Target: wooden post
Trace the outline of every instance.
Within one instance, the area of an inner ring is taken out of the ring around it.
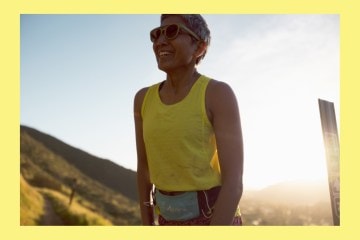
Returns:
[[[334,226],[340,226],[340,153],[339,140],[337,128],[335,111],[333,103],[324,100],[318,99],[319,105],[321,121],[325,149],[327,164],[328,175],[329,189],[331,202],[333,221]]]

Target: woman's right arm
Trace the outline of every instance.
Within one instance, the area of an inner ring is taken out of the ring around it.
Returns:
[[[150,193],[152,186],[150,179],[144,142],[143,137],[143,128],[141,112],[142,104],[148,88],[144,88],[139,91],[135,96],[134,103],[134,112],[135,130],[136,136],[137,158],[137,181],[140,207],[142,222],[143,225],[154,225],[153,207],[147,204],[150,200]]]

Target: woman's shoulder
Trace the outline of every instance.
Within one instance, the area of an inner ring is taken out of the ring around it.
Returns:
[[[160,84],[162,82],[158,82],[160,83],[153,84],[149,86],[142,88],[140,90],[139,89],[135,95],[135,101],[137,101],[141,100],[141,103],[149,89],[153,88]]]
[[[161,82],[154,84],[153,85],[142,88],[136,92],[134,99],[134,104],[135,108],[140,109],[147,94],[150,88],[151,89],[156,89],[159,84],[161,84]]]
[[[228,95],[228,94],[232,95],[234,94],[232,89],[230,85],[228,83],[221,81],[213,79],[210,79],[207,89],[207,96],[213,98],[217,99],[216,98],[221,96],[223,97]]]
[[[139,89],[135,95],[135,99],[142,98],[143,98],[150,87],[143,87],[145,88],[141,88],[140,91]]]
[[[141,104],[147,92],[150,87],[145,87],[137,91],[136,95],[135,93],[135,97],[134,100],[136,106],[138,102],[139,103]]]
[[[146,87],[141,89],[135,94],[134,101],[134,113],[135,119],[141,119],[141,110],[144,99],[147,91],[149,87]]]
[[[235,94],[233,90],[229,84],[228,83],[212,79],[209,83],[208,86],[206,93],[206,103],[210,112],[212,112],[212,113],[221,111],[225,109],[230,109],[233,107],[237,107],[237,99]]]
[[[221,128],[228,125],[232,122],[238,121],[239,116],[239,112],[236,95],[232,89],[229,84],[224,82],[215,80],[211,80],[208,85],[209,85],[206,94],[206,108],[209,120],[213,125]]]

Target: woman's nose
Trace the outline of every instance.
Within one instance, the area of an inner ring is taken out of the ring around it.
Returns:
[[[157,45],[161,45],[165,43],[167,43],[167,39],[162,32],[159,37],[156,39],[154,43]]]

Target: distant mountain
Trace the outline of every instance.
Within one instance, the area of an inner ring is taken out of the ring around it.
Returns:
[[[307,182],[293,181],[291,182],[284,182],[272,185],[263,189],[255,191],[245,191],[240,203],[241,209],[244,219],[244,225],[249,225],[286,226],[317,225],[332,225],[332,215],[329,192],[327,184],[324,182]]]
[[[326,182],[314,181],[290,181],[286,182],[282,182],[275,184],[269,186],[257,191],[247,191],[247,197],[252,198],[261,199],[269,203],[274,203],[294,205],[311,205],[315,204],[319,202],[330,202],[330,198],[328,186]]]
[[[23,179],[43,195],[44,199],[48,199],[50,193],[47,191],[51,191],[51,195],[57,199],[58,206],[60,201],[64,205],[65,199],[70,197],[72,189],[74,189],[76,202],[74,206],[81,206],[81,208],[103,217],[108,220],[114,225],[140,225],[140,219],[139,206],[136,199],[136,193],[135,172],[130,171],[115,164],[108,160],[101,159],[91,155],[83,151],[70,146],[63,142],[51,136],[31,128],[24,126],[20,126],[20,151],[21,175]],[[83,218],[80,213],[79,222],[86,222]],[[70,220],[74,218],[67,216]],[[75,216],[75,212],[70,215]],[[39,218],[36,222],[41,222]],[[63,212],[60,208],[60,214]]]

